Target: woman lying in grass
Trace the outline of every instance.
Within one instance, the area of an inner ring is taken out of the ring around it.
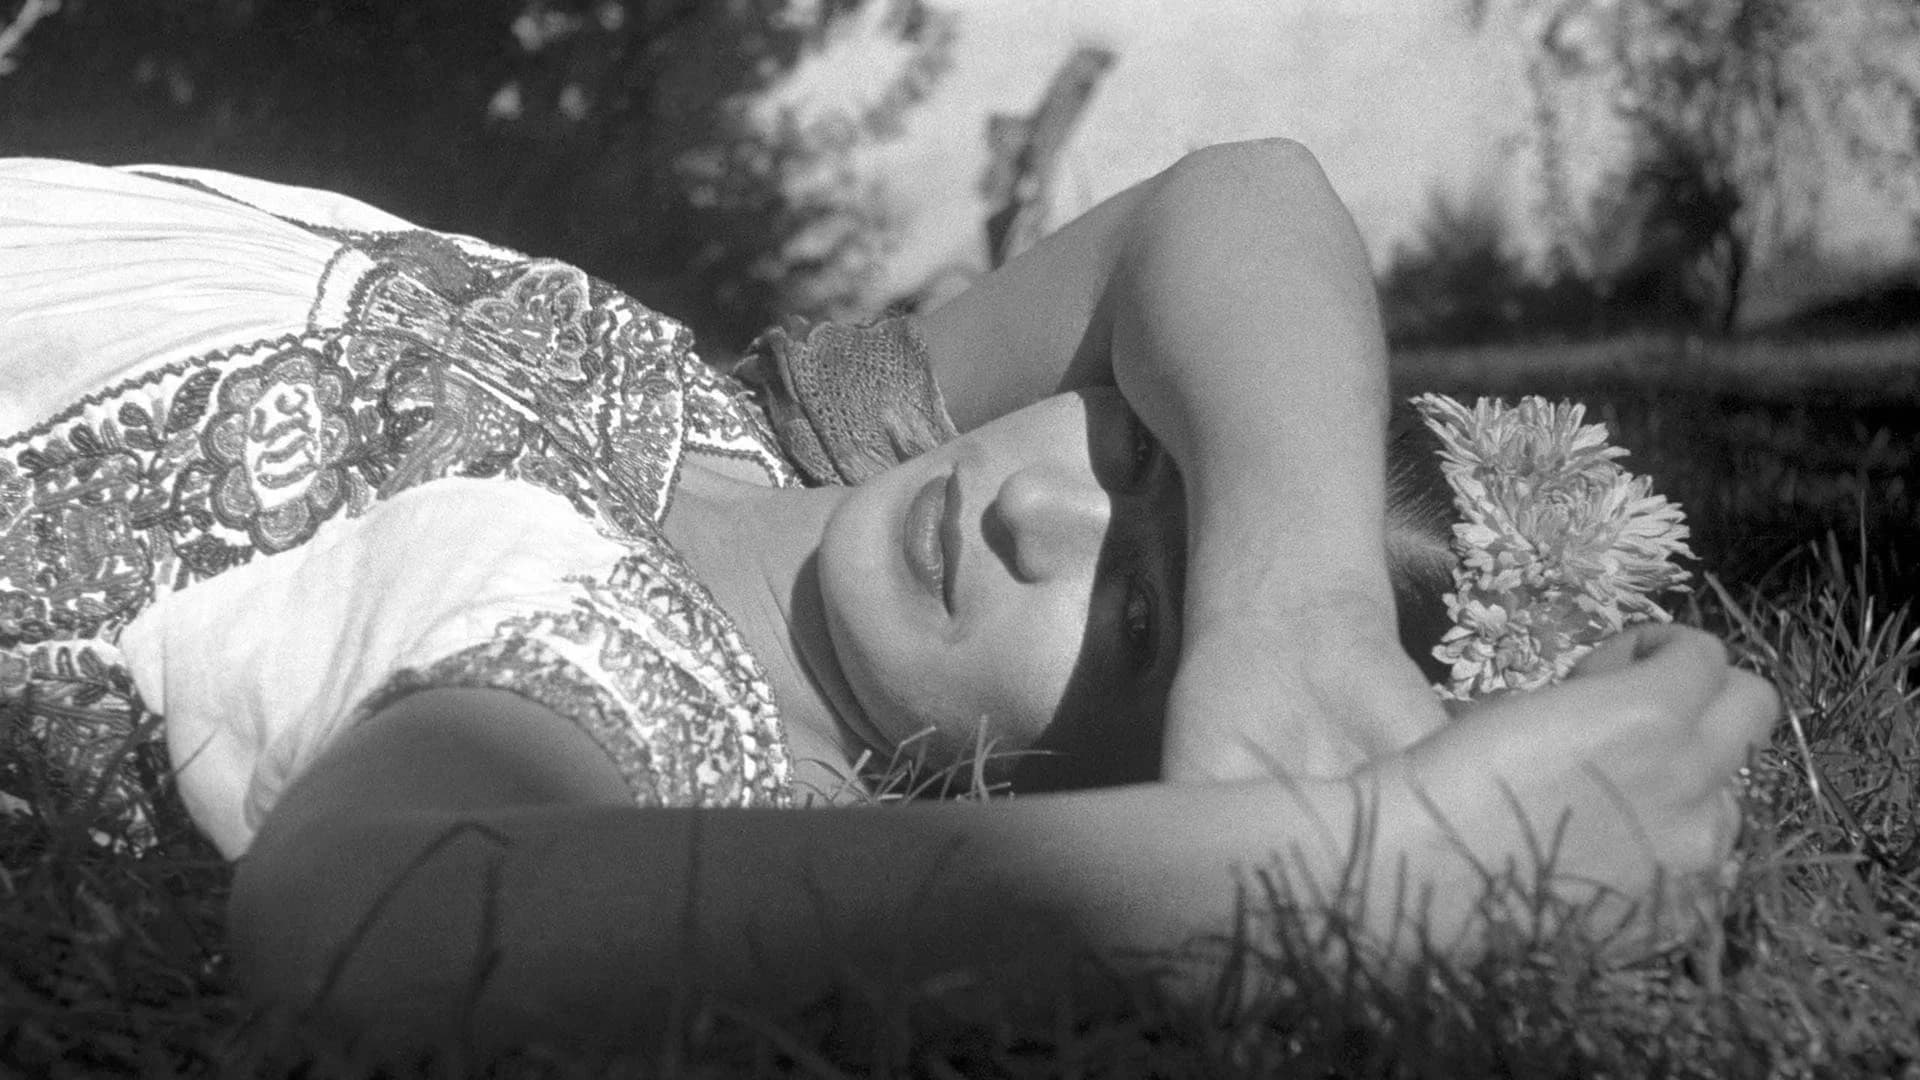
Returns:
[[[1555,687],[1445,711],[1401,640],[1402,622],[1424,656],[1437,600],[1406,584],[1451,564],[1445,537],[1387,494],[1385,360],[1366,261],[1347,215],[1306,152],[1271,141],[1203,150],[1107,203],[925,318],[769,333],[745,365],[767,411],[693,355],[684,329],[571,267],[416,227],[343,197],[204,172],[10,161],[0,177],[0,689],[28,705],[31,741],[65,783],[31,801],[85,800],[148,715],[161,716],[178,787],[197,823],[237,865],[230,926],[242,974],[258,994],[392,1041],[636,1035],[684,991],[799,1001],[860,970],[913,979],[1097,954],[1144,956],[1232,927],[1236,881],[1266,868],[1327,894],[1365,858],[1364,930],[1387,948],[1413,916],[1440,942],[1470,949],[1489,873],[1529,872],[1555,826],[1561,893],[1605,912],[1654,911],[1721,866],[1738,820],[1728,783],[1775,713],[1773,694],[1701,633],[1659,626],[1609,640]],[[937,771],[985,750],[985,778],[1010,781],[1020,798],[869,807],[872,761]]]

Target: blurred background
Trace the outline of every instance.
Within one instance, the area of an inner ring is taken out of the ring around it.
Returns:
[[[934,304],[1058,224],[1197,147],[1224,140],[1284,134],[1313,148],[1354,213],[1374,261],[1401,386],[1581,396],[1688,507],[1703,551],[1731,573],[1758,574],[1807,539],[1839,527],[1901,566],[1920,535],[1913,498],[1920,395],[1920,4],[1910,0],[405,0],[0,0],[0,153],[207,166],[350,193],[416,222],[570,260],[694,326],[710,355],[725,358],[781,314],[848,317]]]

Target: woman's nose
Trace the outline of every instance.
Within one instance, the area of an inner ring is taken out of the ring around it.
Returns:
[[[1007,533],[1001,540],[1012,549],[1001,553],[1008,558],[1018,578],[1028,581],[1046,580],[1094,564],[1105,537],[1112,509],[1109,494],[1090,478],[1074,477],[1049,468],[1029,467],[1006,477],[990,508]]]

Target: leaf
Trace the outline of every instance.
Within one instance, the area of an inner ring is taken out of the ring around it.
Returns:
[[[129,429],[142,428],[152,428],[152,419],[150,413],[137,403],[129,401],[123,404],[118,411],[118,418],[121,424]]]
[[[44,439],[37,448],[22,454],[21,461],[24,467],[46,470],[58,469],[68,464],[73,458],[73,451],[64,438],[56,434]],[[30,455],[35,462],[29,466],[28,461]]]
[[[472,478],[490,478],[497,475],[511,463],[516,455],[510,451],[493,451],[465,464],[460,470],[460,475]]]
[[[176,434],[197,424],[207,412],[213,389],[220,377],[218,371],[208,369],[197,372],[187,379],[176,393],[170,405],[166,425],[168,435]]]
[[[81,456],[96,457],[105,453],[105,447],[92,429],[84,424],[76,423],[68,429],[68,437],[73,447]]]

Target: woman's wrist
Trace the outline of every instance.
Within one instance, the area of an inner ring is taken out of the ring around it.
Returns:
[[[1167,775],[1179,777],[1184,765],[1212,762],[1196,770],[1212,779],[1283,773],[1342,777],[1367,758],[1402,749],[1443,722],[1443,714],[1414,662],[1404,653],[1382,543],[1356,543],[1341,551],[1293,550],[1282,544],[1245,541],[1235,544],[1217,537],[1195,538],[1196,550],[1190,554],[1180,675],[1170,702],[1168,732]]]
[[[1201,787],[1196,791],[1198,809],[1161,837],[1161,849],[1178,848],[1193,878],[1212,886],[1207,896],[1159,896],[1149,905],[1167,905],[1185,928],[1189,940],[1227,941],[1234,917],[1251,917],[1256,936],[1263,918],[1288,919],[1285,933],[1293,941],[1316,941],[1323,920],[1337,920],[1353,942],[1387,960],[1393,950],[1424,940],[1448,947],[1462,943],[1485,884],[1448,838],[1416,791],[1406,757],[1395,754],[1339,779],[1293,778]]]
[[[1212,435],[1180,458],[1188,515],[1190,576],[1204,605],[1211,592],[1230,607],[1243,608],[1252,602],[1284,616],[1327,608],[1355,616],[1377,607],[1392,621],[1386,550],[1385,427],[1351,409],[1330,415],[1317,431],[1292,431],[1273,424],[1260,425],[1254,442],[1245,433]]]
[[[1381,757],[1398,754],[1446,724],[1446,713],[1415,665],[1390,635],[1345,633],[1317,637],[1313,646],[1294,650],[1294,640],[1250,639],[1224,634],[1216,641],[1197,641],[1183,659],[1182,671],[1170,694],[1162,757],[1162,777],[1173,782],[1213,782],[1275,778],[1345,779]]]

